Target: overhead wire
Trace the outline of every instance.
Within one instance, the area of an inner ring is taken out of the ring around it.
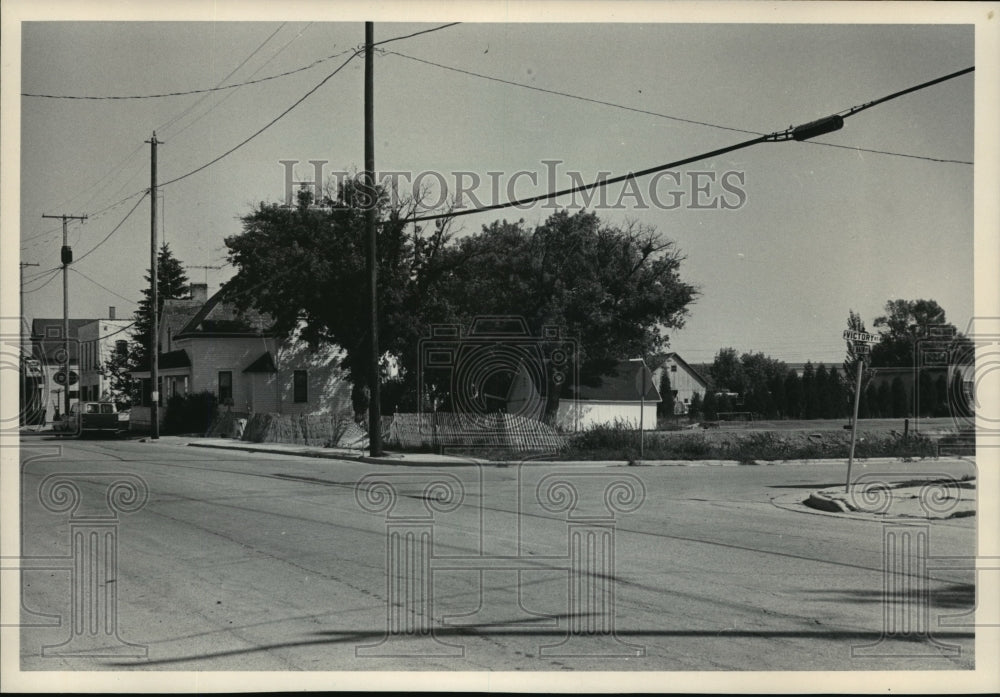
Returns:
[[[383,50],[383,55],[392,55],[445,70],[499,83],[572,99],[679,122],[734,132],[756,135],[764,135],[762,132],[734,127],[637,108],[603,100],[577,95],[570,93],[488,75],[416,57],[396,51]],[[806,141],[814,145],[846,149],[863,152],[925,160],[936,162],[972,165],[971,161],[933,157],[835,144],[818,141]],[[969,71],[965,70],[944,78],[949,79]],[[907,90],[888,98],[894,98],[913,90]],[[871,102],[866,108],[876,105]]]
[[[45,282],[38,286],[34,288],[25,290],[26,289],[22,289],[21,293],[26,294],[36,292],[40,290],[46,286],[54,279],[59,276],[59,268],[58,268],[51,272],[52,274]]]
[[[219,81],[216,86],[219,86],[231,77],[237,72],[273,38],[287,23],[283,23],[266,38],[242,61],[238,65]],[[189,113],[204,101],[211,93],[207,92],[192,104],[177,115],[155,129],[155,131],[165,131],[174,123]]]
[[[74,261],[74,263],[78,263],[90,255],[108,241],[121,227],[140,205],[145,198],[144,194],[136,203],[125,216],[102,240],[89,250]]]
[[[606,179],[561,190],[513,200],[501,203],[438,214],[410,217],[411,223],[465,216],[492,210],[497,210],[526,205],[540,201],[554,199],[568,194],[586,191],[672,169],[689,163],[706,159],[764,142],[779,142],[793,139],[793,126],[789,128],[764,135],[711,151],[660,165]],[[846,119],[868,108],[974,71],[975,66],[920,84],[853,108],[836,113]]]
[[[121,299],[133,304],[139,304],[133,300],[122,295],[108,288],[88,275],[70,265],[70,270],[76,273],[97,286]]]

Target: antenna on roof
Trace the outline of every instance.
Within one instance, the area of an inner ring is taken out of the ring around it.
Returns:
[[[188,268],[193,269],[201,269],[205,270],[205,283],[207,287],[208,281],[208,269],[217,270],[223,268],[222,266],[200,265],[188,265]]]

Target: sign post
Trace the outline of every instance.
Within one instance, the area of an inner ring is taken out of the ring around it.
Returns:
[[[850,482],[856,442],[858,416],[862,379],[864,364],[870,354],[870,344],[880,340],[880,336],[852,330],[845,330],[842,337],[853,344],[853,352],[857,359],[856,379],[853,412],[851,424],[851,436],[845,489],[845,493],[849,493]]]

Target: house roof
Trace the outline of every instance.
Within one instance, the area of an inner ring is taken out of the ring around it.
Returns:
[[[186,351],[182,349],[159,354],[157,366],[159,370],[166,370],[191,366],[190,358]],[[148,358],[140,363],[129,373],[148,373],[150,370],[150,364]]]
[[[710,381],[706,376],[706,375],[692,365],[683,360],[680,355],[675,352],[670,352],[664,355],[664,362],[668,359],[672,359],[678,364],[684,367],[697,381],[701,383],[703,387],[708,388],[712,386]]]
[[[173,338],[180,332],[202,307],[205,302],[190,298],[168,299],[164,301],[160,316],[160,325],[159,330],[162,336]]]
[[[242,371],[244,373],[271,373],[278,372],[270,351],[266,351],[262,354]]]
[[[647,368],[643,376],[643,364],[625,359],[617,360],[609,374],[601,377],[592,385],[581,384],[574,389],[569,390],[571,397],[582,400],[624,402],[640,402],[639,389],[641,379],[645,384],[645,401],[654,402],[662,401],[659,393],[651,379],[651,372]]]
[[[250,309],[240,313],[234,304],[226,300],[226,287],[224,286],[199,309],[173,338],[181,338],[195,336],[209,337],[258,336],[270,334],[273,320],[270,316]]]

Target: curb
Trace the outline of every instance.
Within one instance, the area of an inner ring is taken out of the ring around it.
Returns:
[[[838,500],[830,498],[818,492],[813,492],[803,503],[808,507],[827,512],[842,513],[848,513],[852,511],[842,502]]]

